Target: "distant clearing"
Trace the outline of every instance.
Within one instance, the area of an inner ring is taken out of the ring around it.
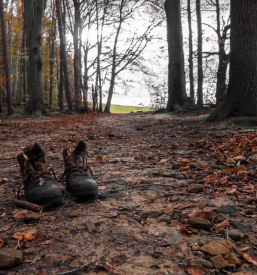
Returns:
[[[112,105],[111,108],[111,112],[114,113],[127,113],[141,111],[150,111],[150,108],[146,107],[127,106],[117,105]]]

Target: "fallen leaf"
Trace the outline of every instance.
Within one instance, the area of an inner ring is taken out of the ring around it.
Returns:
[[[180,228],[180,230],[182,233],[193,234],[198,232],[199,230],[198,229],[194,229],[188,224],[186,224],[186,225]]]
[[[24,238],[27,240],[31,240],[35,239],[37,231],[35,230],[31,230],[24,233]]]
[[[20,232],[16,232],[12,237],[15,239],[20,240],[22,240],[24,235],[22,235],[24,234]]]
[[[250,255],[246,253],[242,253],[244,252],[240,253],[246,261],[250,262],[251,263],[256,266],[257,266],[257,256]]]
[[[192,217],[196,217],[201,214],[202,211],[198,208],[194,209],[191,213],[189,213],[188,217],[191,218]]]
[[[18,209],[15,210],[11,213],[13,213],[13,218],[22,219],[23,218],[25,214],[29,213],[29,210],[16,210]]]
[[[51,240],[47,240],[44,242],[40,244],[44,245],[47,245],[51,243]]]
[[[216,225],[214,226],[216,227],[214,227],[217,233],[223,228],[225,227],[229,227],[230,225],[229,219],[227,219],[222,222]]]
[[[3,246],[4,242],[1,238],[0,241],[0,248]]]
[[[207,270],[202,267],[198,268],[200,267],[190,267],[192,268],[186,269],[186,270],[189,275],[202,275],[206,274],[206,272]]]

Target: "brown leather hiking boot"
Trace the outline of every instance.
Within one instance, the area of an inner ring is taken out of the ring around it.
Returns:
[[[23,149],[23,153],[17,155],[17,160],[18,160],[23,178],[23,180],[25,195],[28,201],[40,205],[45,205],[58,204],[63,202],[62,194],[60,189],[57,183],[54,178],[50,173],[48,165],[48,159],[38,143],[34,143]]]
[[[66,149],[63,150],[63,155],[65,166],[65,170],[64,174],[66,179],[66,189],[75,197],[79,199],[91,199],[96,197],[98,193],[98,186],[96,182],[92,176],[92,172],[88,165],[84,163],[85,157],[87,155],[86,150],[86,143],[82,140],[78,142],[76,147],[72,153],[68,155],[68,150]]]

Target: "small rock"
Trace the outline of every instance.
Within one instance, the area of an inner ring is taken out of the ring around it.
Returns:
[[[236,161],[234,159],[230,158],[226,161],[226,165],[229,167],[233,167],[232,168],[236,166]]]
[[[239,222],[235,221],[230,221],[230,223],[234,228],[238,229],[242,232],[245,233],[249,232],[252,228],[252,226],[250,224],[246,223]]]
[[[237,156],[232,159],[236,161],[241,161],[245,160],[245,157],[241,155]]]
[[[223,168],[223,166],[222,165],[212,164],[209,166],[214,170],[222,170]]]
[[[242,201],[246,204],[251,204],[255,201],[254,200],[252,197],[248,197],[246,198]]]
[[[200,251],[204,253],[208,254],[212,256],[223,255],[229,254],[231,251],[232,246],[228,245],[226,240],[221,240],[223,241],[215,241],[211,242],[204,246],[199,248],[199,252]]]
[[[144,242],[145,240],[143,236],[135,232],[132,234],[133,239],[139,242]]]
[[[204,190],[204,186],[201,184],[193,184],[189,186],[188,189],[188,193],[199,193],[203,191]]]
[[[229,219],[229,217],[221,213],[219,213],[216,218],[217,222],[220,223],[228,219]]]
[[[22,251],[14,249],[5,248],[1,248],[3,249],[0,249],[0,269],[3,268],[10,268],[18,264],[22,261],[23,257],[23,255]]]
[[[236,253],[230,253],[227,258],[226,260],[230,263],[236,266],[240,266],[241,264],[241,260],[234,254]]]
[[[158,218],[162,213],[161,211],[155,210],[145,210],[143,211],[142,211],[141,215],[141,219],[154,218]]]
[[[179,162],[173,162],[172,165],[172,169],[175,170],[179,169],[181,165],[180,164]]]
[[[119,206],[120,209],[126,211],[136,211],[138,205],[123,205]]]
[[[92,233],[94,231],[95,227],[95,223],[91,222],[93,221],[88,221],[86,222],[85,223],[86,228],[88,232],[88,233]]]
[[[200,265],[206,268],[210,268],[209,269],[213,268],[213,264],[209,261],[204,259],[196,259],[192,261],[191,264],[194,265]]]
[[[246,172],[248,176],[254,176],[256,173],[256,171],[254,170],[250,170]]]
[[[54,263],[58,262],[62,262],[62,263],[71,259],[71,257],[67,255],[63,255],[54,253],[53,254],[49,254],[45,255],[44,262],[45,265],[48,266],[53,266]]]
[[[211,223],[207,220],[202,218],[194,217],[189,219],[188,220],[188,224],[189,224],[193,227],[199,229],[209,230],[211,226]]]
[[[32,213],[28,213],[24,216],[23,220],[25,221],[23,222],[36,222],[40,220],[40,214],[33,212]]]
[[[176,179],[185,179],[185,176],[182,174],[178,174],[180,175],[176,175]]]
[[[206,166],[208,166],[208,163],[204,161],[192,161],[191,163],[190,161],[188,165],[192,168],[200,168]]]
[[[164,177],[170,177],[175,178],[176,176],[176,174],[171,172],[163,172],[162,175]]]
[[[241,232],[239,230],[233,229],[234,230],[229,230],[228,232],[228,236],[233,240],[236,242],[241,240],[242,236],[243,237]]]
[[[167,242],[171,245],[172,245],[177,242],[181,240],[180,234],[179,236],[175,231],[176,230],[172,230],[172,236],[170,240]]]
[[[255,155],[252,155],[250,159],[252,161],[250,162],[257,163],[257,154],[253,154]]]
[[[211,258],[210,260],[215,268],[215,269],[220,270],[224,269],[225,268],[229,265],[228,264],[221,255],[217,255],[217,256]]]
[[[168,208],[163,208],[162,210],[162,214],[163,213],[167,215],[172,216],[172,215],[174,211],[174,207],[166,207]]]
[[[246,209],[245,212],[246,215],[253,215],[254,214],[254,210],[252,209]]]
[[[165,214],[161,215],[158,219],[159,224],[160,223],[163,222],[168,223],[170,220],[170,216]]]
[[[79,267],[79,261],[76,259],[72,261],[69,265],[71,268],[75,268]]]
[[[249,243],[252,244],[257,245],[257,238],[251,235],[249,235],[248,238]]]
[[[37,254],[41,252],[42,250],[42,248],[40,247],[30,247],[24,250],[23,251],[24,256],[25,255],[32,254]]]
[[[9,117],[12,119],[21,118],[23,116],[19,114],[13,114]]]
[[[217,211],[220,213],[233,215],[234,214],[240,210],[238,206],[236,205],[223,205],[225,206],[221,206],[220,209],[219,207]]]

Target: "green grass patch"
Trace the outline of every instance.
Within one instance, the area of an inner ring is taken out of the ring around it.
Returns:
[[[111,113],[127,113],[141,111],[150,111],[150,108],[146,107],[127,106],[117,105],[111,105]]]

